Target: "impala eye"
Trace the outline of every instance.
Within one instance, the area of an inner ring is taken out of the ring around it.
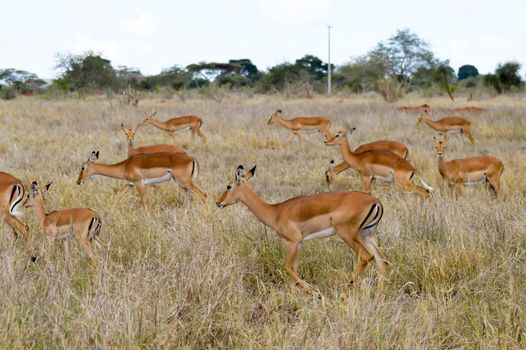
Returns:
[[[227,185],[227,191],[229,191],[233,188],[232,187],[231,185]]]

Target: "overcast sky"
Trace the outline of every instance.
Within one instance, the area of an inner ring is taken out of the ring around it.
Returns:
[[[143,74],[157,74],[163,69],[177,64],[182,66],[203,61],[225,61],[229,59],[248,58],[261,70],[286,61],[292,62],[306,54],[313,54],[327,61],[327,25],[332,24],[332,61],[335,65],[346,63],[352,57],[363,55],[381,41],[388,39],[397,29],[408,28],[428,42],[439,59],[449,59],[454,70],[464,64],[474,64],[481,73],[493,72],[498,62],[517,60],[524,66],[526,62],[526,29],[525,25],[526,0],[440,0],[436,1],[388,0],[241,0],[189,1],[129,0],[125,1],[81,0],[10,0],[2,3],[2,28],[0,32],[0,68],[15,68],[30,71],[44,78],[53,78],[58,74],[54,69],[57,53],[81,53],[87,50],[99,52],[112,61],[114,67],[121,65],[140,68]]]

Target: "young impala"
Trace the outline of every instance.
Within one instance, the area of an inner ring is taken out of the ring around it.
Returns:
[[[422,178],[417,175],[414,167],[406,160],[390,152],[382,151],[369,151],[361,153],[352,152],[349,146],[347,135],[353,131],[351,130],[337,132],[330,141],[325,141],[326,145],[333,146],[340,145],[343,157],[346,162],[361,175],[362,179],[363,191],[370,192],[370,185],[373,179],[391,182],[398,186],[418,194],[423,197],[427,197],[429,193],[433,188],[426,184]],[[420,187],[412,183],[412,181],[416,174],[421,183],[425,188]]]
[[[288,120],[283,118],[282,111],[278,109],[270,117],[267,122],[267,125],[271,125],[273,121],[275,121],[282,126],[289,130],[294,134],[289,138],[288,142],[290,142],[295,135],[301,145],[302,140],[301,133],[304,132],[321,132],[324,136],[326,140],[331,137],[330,131],[331,121],[326,117],[321,116],[303,117],[298,117]]]
[[[156,114],[155,112],[149,116],[140,124],[147,125],[152,125],[162,130],[173,133],[174,135],[178,133],[190,130],[192,133],[192,137],[195,138],[195,133],[199,136],[203,142],[206,142],[206,138],[204,134],[200,131],[202,124],[202,120],[200,117],[193,115],[184,116],[172,118],[163,122],[157,120],[153,118]]]
[[[125,160],[115,164],[108,164],[94,163],[98,160],[99,152],[93,151],[88,159],[82,166],[77,182],[80,185],[88,178],[92,175],[100,175],[124,180],[129,183],[118,194],[113,206],[114,207],[121,195],[128,191],[131,187],[135,186],[140,196],[143,207],[148,210],[146,198],[146,189],[145,185],[164,182],[172,179],[185,190],[189,190],[195,194],[204,202],[207,195],[192,183],[198,172],[198,161],[184,153],[167,153],[137,154],[130,157]]]
[[[296,283],[309,293],[313,293],[313,288],[297,275],[299,253],[303,242],[311,239],[328,237],[336,234],[352,249],[358,254],[359,264],[351,275],[350,284],[354,282],[356,278],[365,268],[370,260],[374,259],[377,265],[379,274],[378,289],[382,290],[385,271],[385,258],[378,248],[376,236],[377,226],[383,216],[383,206],[377,198],[362,192],[335,192],[296,197],[277,204],[269,204],[264,201],[253,191],[248,182],[254,175],[257,166],[245,173],[244,167],[241,165],[236,168],[234,180],[226,186],[226,191],[222,193],[216,203],[220,209],[240,201],[265,225],[275,230],[281,239],[285,242],[287,249],[284,269]]]
[[[42,192],[47,192],[51,184],[46,185],[44,191],[40,191],[35,180],[31,186],[31,192],[28,194],[24,204],[26,208],[34,207],[48,242],[48,251],[53,242],[63,241],[67,253],[67,240],[73,236],[83,248],[89,256],[93,265],[96,266],[96,256],[92,246],[92,242],[99,247],[104,244],[99,239],[101,231],[101,220],[99,215],[94,211],[88,208],[76,208],[46,213],[43,199]]]
[[[408,148],[404,145],[396,141],[380,140],[381,141],[370,142],[372,143],[363,144],[354,150],[354,153],[362,153],[368,151],[385,151],[393,153],[397,155],[402,158],[407,159],[408,153]],[[325,179],[326,185],[330,188],[335,179],[336,175],[344,171],[350,167],[350,166],[345,160],[340,163],[336,165],[335,164],[334,160],[330,160],[328,168],[325,172]],[[349,132],[355,131],[354,126]]]
[[[492,156],[481,156],[462,159],[456,159],[448,161],[443,159],[448,141],[439,141],[435,136],[434,138],[438,159],[438,167],[441,175],[448,183],[450,187],[455,186],[455,193],[457,197],[461,194],[461,185],[471,186],[488,183],[498,197],[501,197],[500,181],[500,177],[504,169],[503,162]]]
[[[128,150],[128,157],[136,154],[153,153],[187,153],[184,149],[171,145],[167,144],[159,144],[134,148],[134,137],[137,131],[142,125],[142,123],[138,124],[135,129],[131,128],[125,128],[121,122],[121,128],[124,132],[127,138]]]
[[[445,140],[448,140],[449,134],[453,134],[458,135],[463,145],[464,143],[463,135],[465,134],[468,138],[471,144],[474,144],[475,142],[471,132],[471,122],[463,118],[455,116],[443,118],[439,120],[431,120],[426,109],[418,118],[417,125],[423,122],[428,125],[435,130],[439,132],[444,134]]]
[[[30,252],[32,254],[31,236],[27,225],[23,224],[16,216],[21,216],[22,214],[19,210],[24,198],[24,187],[19,179],[5,172],[0,172],[0,213],[2,220],[6,222],[12,229],[16,240],[19,236],[29,244]],[[36,257],[32,256],[31,260],[35,261]]]

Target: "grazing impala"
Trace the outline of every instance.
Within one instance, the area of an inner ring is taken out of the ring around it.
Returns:
[[[448,134],[457,134],[464,145],[463,134],[466,134],[471,144],[476,143],[471,133],[471,122],[463,118],[454,116],[450,117],[443,118],[439,120],[431,120],[426,109],[418,118],[417,125],[423,122],[428,125],[432,128],[439,132],[444,134],[445,139],[448,140]]]
[[[204,134],[200,131],[202,124],[202,120],[200,117],[192,115],[178,117],[172,118],[163,122],[157,120],[153,118],[156,114],[155,112],[142,121],[141,125],[152,125],[162,130],[176,134],[182,132],[190,130],[192,133],[192,137],[195,138],[195,133],[201,138],[203,142],[206,142],[206,138]]]
[[[443,159],[448,141],[440,141],[434,136],[435,145],[438,156],[438,167],[441,175],[448,183],[450,187],[455,186],[455,193],[457,197],[461,194],[461,185],[471,186],[488,183],[499,198],[501,193],[500,184],[500,177],[504,169],[503,162],[492,156],[481,156],[462,159],[456,159],[448,161]]]
[[[296,197],[277,204],[269,204],[262,200],[251,188],[248,182],[254,175],[256,167],[245,173],[244,167],[241,165],[236,168],[234,180],[226,186],[226,191],[222,193],[216,203],[220,209],[240,201],[247,206],[262,223],[276,231],[286,244],[287,249],[284,269],[296,283],[309,293],[313,293],[313,288],[298,276],[297,272],[300,249],[303,241],[337,235],[352,249],[358,254],[359,262],[350,279],[350,285],[354,282],[358,274],[362,272],[370,261],[374,259],[379,270],[378,289],[382,290],[385,271],[385,258],[378,248],[376,236],[377,226],[383,216],[383,206],[377,198],[362,192],[335,192]]]
[[[31,186],[31,192],[28,194],[24,204],[26,208],[34,207],[48,242],[48,246],[52,246],[53,242],[63,241],[67,250],[67,240],[73,236],[83,248],[89,256],[93,265],[96,266],[96,255],[91,244],[94,243],[99,247],[104,244],[99,239],[102,223],[99,215],[94,211],[88,208],[76,208],[46,213],[42,196],[42,192],[47,192],[51,184],[46,185],[44,191],[40,191],[35,180]]]
[[[408,148],[404,145],[395,141],[381,140],[370,143],[363,144],[354,150],[354,153],[360,153],[368,151],[384,151],[391,152],[397,155],[402,158],[407,159],[408,153]],[[350,167],[350,166],[345,160],[340,163],[336,165],[335,164],[334,160],[331,160],[328,168],[325,172],[325,180],[328,187],[330,188],[335,179],[336,175],[344,171]],[[355,129],[354,128],[350,129],[351,134]]]
[[[370,192],[370,185],[373,179],[391,182],[398,186],[418,194],[423,197],[427,197],[429,193],[433,188],[426,184],[422,178],[417,175],[414,167],[406,160],[390,152],[382,151],[369,151],[361,153],[352,152],[349,146],[347,135],[353,131],[351,130],[337,132],[330,141],[325,141],[326,145],[333,146],[340,145],[343,157],[346,162],[361,175],[362,179],[363,191]],[[416,174],[421,183],[425,188],[420,187],[412,183],[412,181]]]
[[[423,105],[413,106],[402,106],[397,108],[397,110],[407,112],[413,113],[414,112],[420,112],[426,110],[431,110],[431,106],[430,106],[427,104],[421,104]]]
[[[139,154],[132,156],[125,160],[115,164],[108,164],[94,163],[98,160],[99,152],[93,151],[88,159],[82,166],[77,182],[80,185],[88,178],[92,175],[100,175],[124,180],[129,183],[118,194],[113,206],[114,207],[121,195],[134,186],[137,188],[143,207],[148,210],[146,198],[146,189],[145,185],[150,184],[161,183],[172,179],[185,190],[189,190],[195,194],[204,202],[207,195],[192,183],[198,172],[198,164],[197,160],[183,153],[165,153]]]
[[[28,226],[24,224],[15,217],[23,214],[19,210],[19,209],[24,199],[24,187],[19,179],[5,172],[0,172],[0,213],[2,220],[6,222],[12,229],[16,240],[20,235],[30,246],[30,252],[33,253]],[[32,256],[31,260],[35,261],[36,257]]]
[[[135,129],[131,128],[125,128],[121,122],[121,128],[124,132],[127,138],[128,150],[128,157],[132,156],[136,154],[153,153],[187,153],[184,149],[171,145],[167,144],[160,144],[140,147],[134,148],[134,137],[138,129],[141,127],[142,123],[138,124]]]
[[[278,109],[270,117],[267,122],[267,125],[271,125],[274,120],[279,124],[289,130],[294,134],[289,138],[288,142],[290,142],[295,135],[298,139],[300,145],[302,141],[301,132],[321,132],[324,136],[326,140],[331,137],[330,131],[331,121],[326,117],[321,116],[303,117],[298,117],[288,120],[283,118],[282,111]]]

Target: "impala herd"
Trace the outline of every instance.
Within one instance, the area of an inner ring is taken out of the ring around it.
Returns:
[[[350,127],[332,134],[330,118],[322,116],[309,116],[285,119],[279,109],[268,118],[268,126],[274,121],[291,132],[291,140],[295,135],[301,145],[303,132],[321,132],[326,146],[340,146],[343,161],[336,165],[332,159],[325,173],[326,185],[331,188],[336,175],[351,167],[361,176],[363,192],[350,191],[321,193],[312,195],[295,197],[276,204],[268,204],[251,189],[250,181],[255,176],[256,166],[247,171],[241,164],[235,170],[233,178],[216,202],[217,207],[222,208],[237,202],[243,203],[262,223],[276,231],[286,245],[285,270],[296,284],[311,294],[315,289],[299,277],[297,272],[300,249],[303,241],[337,235],[358,255],[359,262],[350,277],[350,286],[371,260],[375,261],[379,273],[377,288],[382,291],[387,260],[378,247],[376,232],[384,210],[381,201],[369,194],[373,180],[387,181],[425,198],[433,191],[407,159],[409,151],[406,146],[396,141],[380,140],[361,145],[353,151],[349,144],[349,137],[356,129]],[[112,209],[123,194],[133,187],[137,188],[143,208],[148,212],[146,185],[172,180],[187,193],[191,192],[205,204],[207,195],[193,183],[198,175],[199,163],[182,148],[167,144],[134,147],[134,136],[139,129],[149,124],[172,133],[190,131],[206,143],[206,138],[201,131],[202,119],[196,116],[173,118],[163,122],[154,119],[155,112],[133,128],[121,127],[127,138],[128,158],[115,164],[99,163],[99,152],[94,150],[82,165],[77,181],[80,185],[93,174],[124,180],[125,184],[116,196]],[[96,212],[88,208],[77,208],[46,213],[44,197],[51,184],[41,189],[35,181],[31,185],[30,192],[26,195],[21,181],[8,173],[0,172],[0,208],[2,219],[12,227],[15,237],[26,240],[32,262],[36,260],[28,227],[19,220],[21,206],[34,207],[49,245],[58,241],[66,243],[69,238],[75,238],[89,256],[93,265],[97,267],[97,259],[92,245],[103,246],[100,237],[102,220]],[[473,144],[470,121],[457,116],[434,120],[429,119],[429,105],[401,107],[401,111],[421,113],[416,124],[424,123],[440,133],[442,139],[433,137],[438,158],[438,171],[458,197],[461,193],[461,187],[488,183],[498,197],[502,198],[500,178],[504,168],[502,161],[490,155],[448,161],[444,159],[449,134],[466,135]],[[478,113],[484,110],[469,106]]]

